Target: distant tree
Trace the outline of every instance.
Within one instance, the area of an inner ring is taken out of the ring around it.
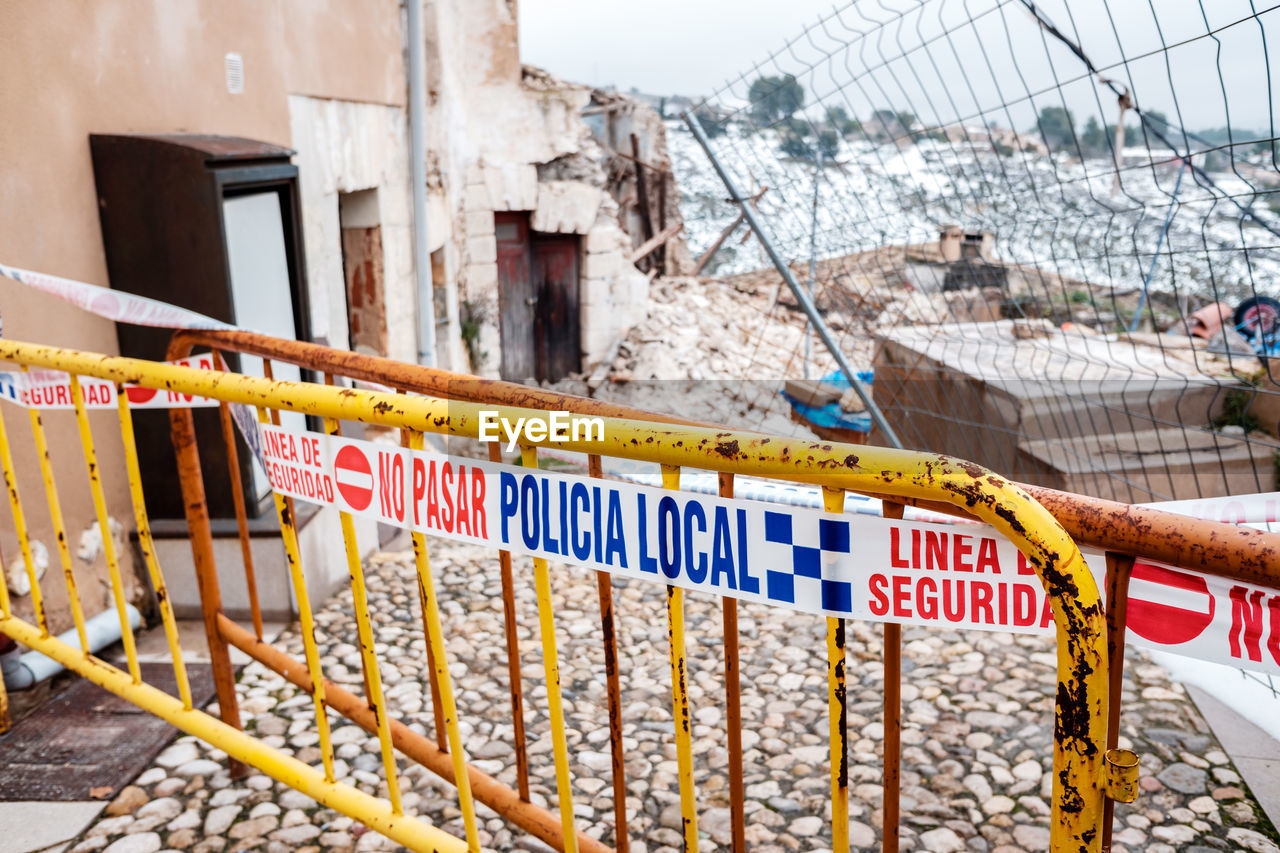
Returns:
[[[1081,136],[1081,144],[1087,154],[1093,156],[1102,156],[1108,153],[1109,149],[1108,139],[1109,137],[1108,130],[1099,123],[1096,117],[1091,115],[1083,128]]]
[[[761,76],[752,83],[748,92],[748,99],[751,105],[753,117],[762,124],[772,124],[780,120],[788,120],[804,106],[805,94],[803,86],[790,74],[783,76]]]
[[[877,142],[884,142],[892,140],[906,139],[917,122],[915,115],[910,112],[898,112],[887,109],[879,109],[872,112],[871,123],[871,135]]]
[[[813,157],[813,149],[807,138],[807,129],[802,123],[792,122],[783,129],[780,141],[780,150],[784,155],[798,159],[809,159]]]
[[[1075,133],[1074,120],[1070,111],[1063,107],[1052,106],[1042,109],[1037,119],[1037,128],[1045,144],[1051,151],[1059,149],[1069,148],[1073,146],[1076,138]]]
[[[851,118],[842,106],[829,106],[826,110],[826,121],[829,127],[844,137],[860,132],[862,128],[861,123]]]
[[[829,127],[819,131],[817,138],[817,146],[824,159],[830,160],[834,160],[838,153],[841,135],[835,128]]]

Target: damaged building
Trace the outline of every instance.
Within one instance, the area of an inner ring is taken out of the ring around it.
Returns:
[[[569,83],[520,63],[515,15],[506,3],[467,4],[439,2],[428,35],[430,235],[438,322],[448,330],[440,351],[442,366],[513,380],[556,380],[602,363],[629,329],[644,316],[650,278],[657,273],[679,273],[689,265],[662,122],[656,111],[639,101]]]

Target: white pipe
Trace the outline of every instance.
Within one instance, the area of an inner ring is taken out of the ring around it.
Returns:
[[[424,34],[422,19],[422,0],[406,0],[407,48],[407,86],[410,139],[410,178],[412,183],[414,256],[417,296],[417,339],[419,364],[435,367],[436,360],[434,296],[427,224],[425,113]]]
[[[0,656],[0,660],[5,688],[9,690],[25,690],[62,671],[66,667],[40,653],[32,651],[19,655],[16,649]],[[116,609],[108,609],[85,621],[85,630],[90,651],[95,653],[120,640],[123,634]],[[80,648],[78,632],[73,628],[56,637],[60,641],[77,649]],[[131,627],[135,629],[141,625],[142,617],[138,610],[131,605],[126,605],[126,610]]]

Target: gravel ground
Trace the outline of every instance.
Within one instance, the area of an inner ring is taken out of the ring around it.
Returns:
[[[1012,852],[1047,849],[1055,650],[1045,637],[904,629],[902,826],[903,850]],[[823,620],[778,609],[740,607],[748,846],[759,853],[829,849],[825,635]],[[71,850],[134,853],[162,851],[357,851],[397,849],[394,843],[260,774],[233,783],[220,766],[221,753],[182,736],[125,790]],[[1161,669],[1135,655],[1129,661],[1122,743],[1142,755],[1142,794],[1138,804],[1118,807],[1114,850],[1205,853],[1221,850],[1280,851],[1276,834],[1183,690]],[[630,839],[636,853],[679,850],[681,843],[663,592],[658,585],[618,580],[614,588],[622,673]],[[433,541],[432,552],[468,752],[477,765],[515,787],[497,564],[493,554],[471,546]],[[552,566],[578,829],[613,844],[606,701],[594,578],[586,571]],[[721,679],[721,620],[718,600],[686,595],[695,763],[703,850],[728,849],[730,827]],[[378,554],[369,561],[369,584],[384,682],[394,713],[421,733],[432,726],[411,554]],[[879,625],[854,622],[848,629],[852,844],[876,850],[880,823],[881,683]],[[315,765],[320,762],[310,697],[255,663],[241,672],[240,692],[246,727],[268,743]],[[529,562],[517,559],[517,592],[534,801],[555,809],[555,789],[542,663],[534,635],[536,608]],[[363,684],[348,591],[316,611],[327,676],[357,693]],[[405,808],[461,836],[463,830],[453,791],[424,769],[401,761]],[[385,791],[376,739],[350,724],[334,728],[338,775],[368,792]],[[481,843],[490,850],[546,850],[481,806]],[[280,640],[300,660],[302,646],[295,629]]]

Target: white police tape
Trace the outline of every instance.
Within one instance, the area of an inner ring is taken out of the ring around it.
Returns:
[[[23,408],[46,410],[66,410],[75,408],[71,390],[70,376],[65,372],[48,370],[31,370],[23,373],[0,373],[0,398]],[[218,400],[128,384],[124,389],[131,408],[137,409],[217,407]],[[81,376],[79,381],[85,409],[115,409],[118,405],[116,383],[107,380]],[[168,364],[207,370],[223,369],[211,352],[169,362]]]
[[[236,327],[201,314],[156,300],[100,286],[0,264],[0,274],[15,280],[29,287],[59,298],[98,316],[115,321],[153,327],[187,329],[232,329]]]
[[[1032,568],[1010,542],[987,525],[955,525],[824,513],[813,509],[705,495],[488,462],[268,425],[259,425],[267,473],[273,488],[281,494],[440,537],[606,571],[613,574],[827,616],[928,626],[1033,633],[1053,631],[1049,600]],[[1142,564],[1136,569],[1129,606],[1130,638],[1136,644],[1280,675],[1280,593],[1164,566]],[[1099,587],[1104,587],[1105,560],[1096,552],[1085,557]]]

